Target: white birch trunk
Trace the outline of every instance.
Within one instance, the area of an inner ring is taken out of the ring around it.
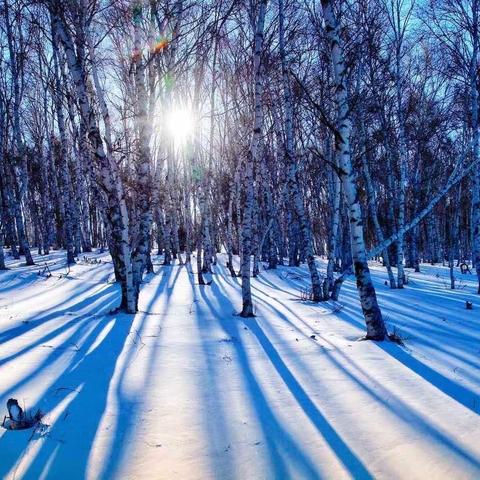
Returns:
[[[235,183],[231,181],[229,190],[230,192],[229,197],[227,219],[227,254],[228,258],[227,263],[227,267],[232,277],[237,277],[233,264],[233,204],[235,192]]]
[[[326,25],[326,32],[330,45],[336,91],[337,119],[337,127],[338,135],[336,139],[336,150],[344,194],[348,209],[352,257],[361,304],[367,328],[366,338],[377,340],[383,340],[386,334],[386,330],[377,300],[368,265],[363,232],[362,216],[354,171],[352,167],[350,139],[352,127],[348,102],[347,77],[342,42],[340,36],[338,23],[334,13],[331,1],[327,0],[321,0],[322,8]]]
[[[472,204],[472,250],[473,264],[476,270],[478,282],[478,294],[480,294],[480,166],[479,162],[480,158],[480,140],[479,119],[478,70],[478,50],[479,46],[478,29],[478,1],[472,2],[472,23],[473,27],[472,36],[473,49],[470,70],[471,111],[472,131],[472,140],[473,144],[472,149],[473,155],[473,159],[477,164],[473,177]]]
[[[2,215],[4,206],[3,205],[3,199],[0,190],[0,270],[6,270],[5,260],[4,255],[4,234],[2,222]],[[2,140],[2,135],[0,131],[0,143]],[[0,160],[0,167],[2,162]],[[0,151],[0,155],[4,155],[1,153]]]
[[[340,179],[336,172],[332,171],[332,185],[332,209],[331,228],[329,233],[328,246],[328,261],[323,295],[325,300],[329,298],[329,292],[333,290],[334,284],[334,271],[336,247],[338,239],[338,234],[340,221],[341,193],[341,186]]]
[[[111,231],[111,242],[111,253],[122,288],[122,300],[120,308],[130,313],[136,313],[135,291],[133,283],[131,260],[131,253],[128,229],[129,229],[128,216],[123,189],[117,170],[117,165],[111,157],[109,151],[105,152],[94,110],[91,106],[87,91],[87,81],[83,58],[77,58],[72,39],[61,18],[62,10],[60,5],[54,3],[51,13],[54,32],[65,51],[66,59],[79,102],[80,113],[87,129],[87,134],[99,168],[100,182],[106,195],[106,213]],[[108,111],[103,110],[103,116],[108,119]],[[101,108],[103,103],[99,95],[99,101]],[[100,87],[97,91],[97,96],[102,91]]]
[[[138,299],[140,286],[145,269],[149,252],[150,232],[153,218],[151,208],[151,159],[150,155],[151,123],[148,117],[148,103],[146,83],[146,70],[141,45],[141,31],[142,7],[140,3],[134,1],[134,58],[135,70],[134,75],[136,91],[136,116],[137,128],[139,133],[138,152],[135,163],[136,183],[136,207],[138,211],[138,222],[135,248],[132,253],[132,266],[136,308],[138,310]]]
[[[300,226],[303,243],[303,248],[310,274],[312,287],[312,300],[316,302],[322,300],[322,290],[320,278],[315,262],[313,244],[313,237],[311,223],[305,211],[303,196],[299,187],[296,173],[297,169],[296,166],[294,140],[293,119],[293,109],[288,67],[285,50],[284,5],[283,0],[279,0],[279,44],[282,69],[282,79],[284,95],[285,113],[285,154],[287,158],[288,172],[288,182],[292,204],[293,204]]]
[[[60,66],[58,46],[55,35],[53,33],[52,38],[53,65],[55,84],[54,102],[57,116],[57,123],[59,134],[59,149],[60,175],[62,186],[61,196],[63,204],[64,220],[65,244],[67,252],[67,265],[75,264],[74,244],[72,192],[68,156],[69,158],[67,138],[64,111],[61,97],[62,91],[60,76]]]
[[[262,100],[263,88],[263,81],[261,67],[261,59],[263,47],[264,33],[264,28],[267,0],[260,0],[259,5],[257,20],[255,28],[254,49],[254,115],[253,134],[249,152],[246,159],[244,179],[245,199],[245,205],[243,213],[242,226],[242,243],[241,248],[242,252],[241,261],[242,297],[242,310],[240,315],[244,317],[250,317],[254,315],[250,281],[251,273],[252,233],[252,216],[254,205],[254,165],[258,160],[263,124],[263,104]]]
[[[7,41],[10,58],[9,64],[13,86],[13,131],[14,153],[22,164],[21,170],[24,177],[23,180],[25,184],[27,179],[25,169],[23,163],[25,160],[25,156],[20,127],[20,107],[21,99],[19,79],[20,72],[17,69],[17,57],[14,42],[14,35],[11,26],[9,11],[9,0],[4,0],[4,10]],[[11,198],[17,231],[20,251],[25,257],[27,265],[34,265],[34,264],[25,230],[24,218],[22,210],[22,188],[18,188],[18,194],[12,193]],[[11,176],[14,182],[16,181],[16,175],[12,168]]]
[[[402,106],[401,77],[400,52],[400,43],[397,49],[395,76],[396,78],[396,90],[398,126],[399,169],[400,173],[398,195],[398,216],[397,220],[398,226],[398,231],[402,233],[405,223],[405,210],[407,155],[404,121],[404,116]],[[404,285],[404,235],[399,232],[397,243],[397,288],[402,289]]]

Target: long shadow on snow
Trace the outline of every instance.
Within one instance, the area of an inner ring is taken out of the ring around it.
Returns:
[[[72,355],[67,368],[47,389],[37,404],[48,411],[44,422],[48,422],[48,413],[57,408],[61,410],[60,415],[54,424],[50,426],[48,436],[42,440],[42,444],[25,474],[24,478],[38,478],[40,473],[47,467],[50,478],[60,478],[68,472],[64,470],[56,471],[56,467],[68,468],[70,478],[85,478],[88,459],[98,425],[105,409],[109,383],[114,371],[117,358],[122,350],[134,316],[120,316],[113,318],[99,319],[94,329],[90,332],[78,351],[74,352],[59,348],[54,349],[48,357],[35,372],[15,385],[16,390],[32,378],[41,374],[43,370],[63,356]],[[0,477],[5,477],[12,467],[29,447],[28,443],[22,445],[18,443],[16,454],[0,462]],[[0,442],[0,449],[5,449],[2,443],[15,440],[16,432],[6,432]],[[114,324],[97,346],[87,353],[108,327],[110,321]],[[80,430],[76,432],[69,429],[70,419],[76,419],[76,425],[81,425]],[[68,404],[68,408],[62,405],[71,394],[73,398]],[[70,339],[76,339],[75,334]]]
[[[69,478],[86,478],[88,463],[101,419],[106,409],[111,380],[117,367],[118,358],[124,349],[136,317],[132,315],[119,315],[100,318],[94,328],[81,341],[77,338],[83,334],[87,324],[82,326],[64,341],[63,345],[80,344],[80,348],[76,352],[58,345],[34,373],[18,382],[14,387],[18,389],[44,370],[63,355],[72,354],[68,367],[50,386],[36,404],[47,410],[46,422],[48,422],[48,412],[58,409],[56,422],[50,427],[47,435],[24,475],[26,479],[37,479],[41,472],[48,473],[47,478],[64,478],[68,471]],[[15,443],[15,432],[8,432],[0,438],[0,451],[3,443],[11,441],[9,452],[14,452],[9,459],[3,459],[0,463],[0,477],[4,478],[30,446],[26,444]],[[111,446],[111,451],[101,478],[113,477],[126,447],[123,442],[124,435],[119,433],[117,418],[117,429],[111,433],[114,437]],[[124,366],[129,367],[128,359],[135,354],[135,346],[130,348]],[[123,413],[126,406],[120,399],[119,413]],[[69,428],[69,419],[75,419],[75,424]]]
[[[456,443],[455,439],[451,439],[439,429],[430,423],[414,410],[400,397],[387,389],[381,382],[377,381],[371,371],[367,371],[358,365],[348,356],[342,350],[335,350],[342,360],[336,359],[333,353],[326,350],[322,350],[334,367],[339,369],[349,378],[371,396],[373,400],[382,405],[406,424],[422,430],[429,436],[433,438],[459,457],[466,461],[477,470],[480,472],[480,460],[473,455],[472,453]],[[386,344],[383,348],[400,348],[393,344]],[[322,337],[322,341],[334,345],[327,339]],[[368,385],[362,378],[368,379],[372,386]]]
[[[258,381],[253,374],[247,352],[243,347],[240,341],[240,335],[236,319],[225,319],[224,312],[217,311],[207,296],[203,294],[204,299],[210,307],[214,316],[219,320],[220,324],[226,333],[239,339],[233,345],[240,361],[245,381],[249,388],[251,399],[261,426],[264,430],[265,441],[269,450],[271,464],[275,474],[275,478],[288,478],[288,471],[284,460],[279,453],[281,447],[291,455],[290,461],[297,464],[308,478],[319,478],[320,474],[317,470],[314,462],[307,458],[301,448],[281,425],[271,409]],[[238,317],[256,336],[270,361],[306,415],[336,453],[339,459],[350,473],[358,478],[372,478],[367,469],[345,443],[319,411],[263,333],[255,319],[244,321]],[[219,302],[223,305],[232,305],[230,300],[220,290],[214,282],[212,286],[212,291]]]
[[[105,454],[104,463],[99,478],[106,479],[119,479],[119,470],[131,444],[130,440],[132,436],[134,427],[139,420],[138,416],[144,409],[142,405],[148,390],[148,385],[155,373],[155,366],[158,361],[158,351],[160,347],[160,333],[162,324],[159,319],[154,342],[149,353],[149,361],[147,367],[136,373],[141,377],[136,379],[136,389],[140,392],[140,396],[133,396],[128,393],[127,376],[130,365],[135,361],[139,349],[130,349],[126,355],[123,364],[123,368],[120,372],[115,387],[115,395],[118,407],[118,411],[122,413],[123,418],[117,417],[114,425],[110,426],[112,439],[109,451]],[[166,298],[162,314],[167,310],[177,280],[183,266],[168,266],[162,268],[163,275],[144,313],[136,314],[142,317],[141,323],[135,329],[135,336],[140,339],[144,331],[149,313],[153,313],[154,317],[164,320],[162,315],[157,316],[154,312],[149,312],[152,306],[158,300],[158,296],[164,294]],[[177,270],[170,284],[173,269]]]
[[[448,395],[476,413],[475,406],[476,394],[470,390],[452,381],[420,362],[395,344],[378,345],[392,355],[392,351],[398,353],[393,358],[403,361],[404,365],[409,366],[418,374],[418,370],[428,371],[429,375],[425,379]],[[427,433],[435,438],[457,455],[467,461],[476,468],[480,470],[480,463],[477,458],[450,439],[403,403],[400,399],[396,399],[397,408],[390,411],[407,423],[415,422]],[[322,349],[334,366],[342,371],[352,380],[364,389],[375,400],[383,404],[387,408],[391,409],[390,405],[364,382],[347,370],[327,351]],[[364,324],[358,320],[354,312],[341,312],[337,314],[341,319],[361,328]],[[293,327],[298,328],[284,315],[271,304],[266,303],[264,299],[257,297],[265,306],[275,312]],[[336,350],[341,354],[345,361],[349,363],[363,376],[371,377],[358,366],[354,364],[350,358],[344,355],[341,351]],[[391,392],[385,391],[385,398],[392,398]],[[303,324],[308,325],[299,316],[295,315]],[[328,339],[321,337],[322,341],[330,343]],[[280,304],[286,307],[282,301],[275,299]],[[377,388],[384,389],[381,385],[377,384]],[[417,367],[417,372],[413,367],[412,363]]]
[[[53,307],[46,310],[44,315],[37,316],[35,312],[36,319],[4,331],[0,332],[0,342],[3,343],[8,341],[30,331],[48,321],[61,315],[68,315],[89,306],[92,302],[108,294],[116,294],[120,291],[116,284],[112,284],[98,290],[98,285],[92,286],[90,285],[85,288],[81,288],[75,292],[75,296],[87,294],[92,290],[96,290],[95,294],[85,296],[82,300],[67,308],[60,310],[61,306],[71,301],[70,298],[58,303]],[[110,304],[105,303],[101,306],[106,310]]]
[[[406,424],[411,425],[415,425],[427,434],[438,441],[455,454],[469,463],[476,469],[480,471],[480,461],[470,452],[464,449],[440,430],[436,428],[413,410],[399,397],[384,387],[381,383],[377,382],[371,372],[367,372],[362,368],[354,363],[350,357],[344,354],[341,349],[337,348],[330,352],[327,348],[319,351],[326,356],[331,363],[333,368],[337,369],[353,382],[363,389],[372,399],[382,405]],[[278,315],[281,317],[293,327],[298,328],[286,317],[282,313],[278,311]],[[360,378],[367,378],[374,384],[375,388],[373,388]],[[335,347],[327,338],[320,336],[321,341]],[[399,346],[387,344],[382,347],[386,348],[400,349]],[[271,305],[265,304],[265,307],[269,308],[273,311],[276,309]],[[342,362],[339,362],[334,355],[338,355],[342,358]],[[355,324],[359,323],[354,317],[350,320]],[[348,323],[349,319],[343,318]],[[347,369],[347,365],[352,368]],[[355,370],[355,374],[350,370]],[[308,376],[312,377],[311,372]],[[266,339],[265,335],[262,336]]]
[[[198,291],[203,299],[205,296],[205,289],[210,290],[210,286],[203,286],[195,283],[194,275],[188,274],[193,294],[193,300],[195,304],[194,314],[198,328],[198,334],[201,339],[201,346],[204,357],[204,368],[201,372],[205,380],[200,382],[199,400],[202,411],[214,412],[214,415],[205,415],[205,424],[208,431],[211,467],[210,472],[211,477],[220,480],[225,480],[225,472],[228,472],[228,478],[235,479],[235,468],[232,456],[234,452],[226,454],[225,450],[231,443],[231,433],[228,420],[232,417],[228,415],[224,398],[229,386],[228,381],[220,380],[222,376],[222,369],[218,366],[217,359],[212,357],[212,347],[208,347],[217,339],[213,338],[216,322],[213,322],[208,314],[210,310],[209,305],[204,309],[199,301]],[[203,386],[208,385],[208,389]]]
[[[51,348],[51,353],[45,357],[35,366],[35,370],[19,380],[14,384],[0,394],[0,401],[2,401],[10,395],[15,394],[36,376],[42,373],[63,356],[75,351],[80,352],[88,349],[84,348],[93,333],[100,328],[102,323],[105,323],[105,315],[92,316],[87,313],[78,318],[76,322],[67,322],[64,329],[60,327],[61,332],[65,332],[71,330],[68,337],[63,340],[62,343],[56,346],[46,346]],[[51,320],[63,317],[63,312],[59,312],[57,315],[53,314],[49,315],[47,319]],[[9,357],[2,359],[2,364],[15,357],[15,353]],[[109,300],[104,300],[109,305],[112,301],[112,294]],[[103,291],[105,294],[114,292]],[[93,330],[90,326],[94,324]],[[79,328],[74,328],[77,324]],[[47,335],[43,338],[49,337]]]
[[[76,325],[104,316],[108,311],[112,307],[118,302],[118,289],[112,285],[92,296],[73,305],[68,309],[52,312],[37,319],[13,328],[1,334],[0,339],[3,345],[10,340],[17,339],[21,335],[28,333],[46,322],[64,317],[69,318],[71,313],[76,310],[81,309],[94,301],[102,299],[102,309],[105,313],[85,314],[73,318],[55,329],[50,331],[42,336],[35,339],[32,343],[25,345],[14,353],[6,357],[0,358],[0,366],[1,366],[17,358],[35,348],[53,339]]]
[[[268,400],[252,370],[248,354],[241,344],[239,331],[236,318],[231,318],[229,314],[225,320],[225,313],[215,308],[202,289],[201,294],[211,311],[214,318],[218,320],[221,327],[228,336],[237,338],[239,340],[231,343],[238,357],[244,381],[247,386],[251,405],[263,431],[263,437],[269,456],[269,460],[273,474],[272,478],[289,478],[286,460],[282,457],[281,452],[288,452],[291,462],[297,464],[307,478],[320,478],[312,460],[308,458],[301,448],[288,432],[280,423],[269,404]],[[216,298],[224,305],[233,306],[228,298],[220,294],[213,282],[211,290],[216,292]]]
[[[49,291],[54,292],[57,287],[60,280],[63,282],[70,282],[83,283],[81,288],[75,288],[75,294],[78,295],[83,290],[91,289],[88,285],[91,281],[82,282],[81,278],[70,276],[64,276],[60,279],[55,276],[61,274],[65,275],[65,266],[61,265],[54,269],[52,266],[51,272],[54,276],[48,278],[38,275],[38,271],[42,269],[43,265],[35,265],[33,266],[24,268],[20,267],[15,267],[10,270],[4,271],[0,271],[0,295],[5,295],[15,290],[28,288],[31,284],[44,284],[44,292]],[[105,276],[104,280],[96,282],[95,286],[98,287],[98,285],[110,277],[111,272],[106,270],[106,267],[103,263],[101,266],[96,266],[94,271],[98,273],[99,269],[105,270]],[[35,295],[21,299],[24,301],[35,298]],[[59,268],[63,272],[56,272]],[[83,288],[84,284],[88,287]]]
[[[448,378],[411,355],[397,345],[386,345],[378,344],[378,347],[390,355],[398,361],[448,396],[476,414],[479,414],[479,396],[474,392],[468,388]]]
[[[468,409],[477,414],[479,413],[478,396],[474,391],[448,378],[419,360],[397,345],[387,347],[379,342],[378,346],[387,353],[408,368],[441,391]],[[338,316],[351,323],[358,325],[361,323],[357,320],[354,310],[349,308],[350,311],[342,310]],[[449,342],[449,333],[445,328],[445,333],[443,337],[439,333],[437,336],[439,345]],[[450,355],[465,362],[461,355],[457,355],[453,352],[446,352]]]
[[[264,333],[257,321],[254,319],[248,323],[250,330],[257,338],[263,349],[280,376],[303,410],[320,434],[324,437],[347,470],[357,479],[364,479],[373,478],[365,466],[359,458],[333,428],[324,417],[288,368],[277,351]]]

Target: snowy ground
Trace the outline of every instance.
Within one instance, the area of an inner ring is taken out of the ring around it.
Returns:
[[[300,290],[307,280],[304,268],[264,272],[253,282],[257,311],[255,319],[243,319],[233,314],[240,309],[239,280],[228,277],[223,266],[218,267],[212,286],[198,286],[185,267],[156,267],[157,273],[146,278],[141,294],[141,312],[135,316],[107,314],[118,302],[118,287],[112,283],[112,267],[106,255],[88,255],[105,260],[100,264],[78,263],[65,277],[64,254],[59,252],[35,260],[50,263],[53,276],[47,279],[37,275],[40,266],[26,267],[9,260],[10,271],[0,273],[0,414],[4,417],[7,398],[15,397],[28,408],[44,410],[45,431],[0,431],[0,478],[55,479],[302,479],[318,478],[443,479],[480,478],[480,297],[475,295],[474,276],[457,274],[460,289],[449,291],[447,268],[422,266],[423,274],[409,273],[410,283],[404,291],[391,291],[383,284],[386,276],[382,268],[373,266],[381,306],[390,328],[397,327],[407,346],[355,341],[365,332],[353,282],[347,282],[337,305],[300,302]],[[473,301],[473,311],[465,309],[465,300]]]

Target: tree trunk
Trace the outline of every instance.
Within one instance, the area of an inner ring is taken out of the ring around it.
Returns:
[[[100,182],[106,197],[106,214],[111,232],[110,250],[117,274],[121,284],[122,298],[120,308],[129,313],[136,313],[136,298],[132,272],[128,214],[123,189],[116,162],[111,158],[108,134],[109,124],[109,116],[102,95],[102,90],[95,81],[97,94],[104,119],[107,142],[107,151],[105,151],[95,113],[91,105],[87,89],[87,81],[84,60],[81,56],[77,57],[71,36],[62,19],[62,6],[54,2],[51,10],[53,30],[58,40],[63,46],[70,73],[76,92],[80,108],[80,114],[86,126],[89,141],[99,168]]]
[[[295,156],[293,118],[293,109],[288,67],[285,50],[284,5],[283,0],[279,0],[279,44],[282,69],[282,79],[284,95],[285,113],[285,150],[286,162],[288,170],[288,188],[293,206],[299,222],[303,244],[303,249],[306,261],[310,272],[312,287],[312,300],[318,302],[322,300],[322,290],[320,278],[315,261],[313,246],[313,237],[311,223],[305,211],[303,196],[298,184],[297,175],[297,170]]]
[[[262,100],[263,86],[263,82],[261,66],[261,60],[263,45],[265,16],[266,12],[267,0],[260,0],[257,20],[255,29],[254,48],[254,116],[253,135],[249,151],[246,160],[244,179],[245,199],[245,205],[243,213],[242,226],[242,248],[241,267],[242,291],[242,301],[243,307],[240,315],[244,317],[249,317],[254,316],[250,280],[251,273],[252,233],[252,226],[254,202],[254,165],[258,159],[260,152],[260,146],[263,124],[263,104]]]
[[[374,340],[383,340],[386,335],[386,329],[378,303],[375,290],[372,282],[368,265],[363,233],[362,217],[356,182],[355,173],[352,167],[350,138],[352,127],[348,102],[347,81],[347,75],[344,57],[343,46],[339,31],[339,25],[334,13],[332,4],[330,0],[321,1],[326,27],[326,31],[330,46],[333,65],[337,112],[337,135],[335,147],[345,199],[348,207],[348,214],[350,229],[352,259],[362,308],[367,328],[366,338]]]
[[[150,154],[151,122],[148,116],[147,108],[148,102],[146,84],[146,70],[142,52],[140,30],[142,15],[142,7],[137,3],[133,10],[134,33],[134,57],[135,71],[134,76],[136,92],[136,119],[139,138],[137,158],[135,162],[136,206],[138,213],[138,220],[136,244],[132,254],[132,270],[136,309],[138,309],[138,301],[140,286],[145,269],[149,252],[150,231],[153,218],[151,208],[151,181]]]

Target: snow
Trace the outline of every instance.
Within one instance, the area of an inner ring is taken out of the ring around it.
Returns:
[[[82,260],[67,273],[63,251],[37,258],[38,266],[28,267],[9,259],[10,271],[0,272],[0,412],[5,416],[7,398],[16,397],[23,408],[44,411],[44,430],[0,431],[0,478],[53,479],[267,479],[354,478],[407,479],[480,478],[480,297],[475,294],[475,276],[456,272],[459,289],[451,292],[447,267],[422,265],[422,274],[408,271],[409,285],[401,292],[385,287],[386,273],[379,265],[371,264],[380,304],[390,330],[396,327],[406,346],[358,341],[365,331],[353,278],[344,284],[338,304],[301,302],[301,289],[309,282],[307,269],[281,267],[276,271],[264,271],[252,282],[257,316],[247,320],[235,315],[241,306],[240,280],[229,278],[222,255],[211,286],[199,286],[185,266],[162,267],[154,258],[156,273],[146,277],[141,293],[140,314],[108,314],[120,301],[108,255],[99,253],[86,255],[103,261],[95,265]],[[50,262],[51,278],[37,275],[41,263]],[[465,309],[465,300],[473,301],[473,310]]]

